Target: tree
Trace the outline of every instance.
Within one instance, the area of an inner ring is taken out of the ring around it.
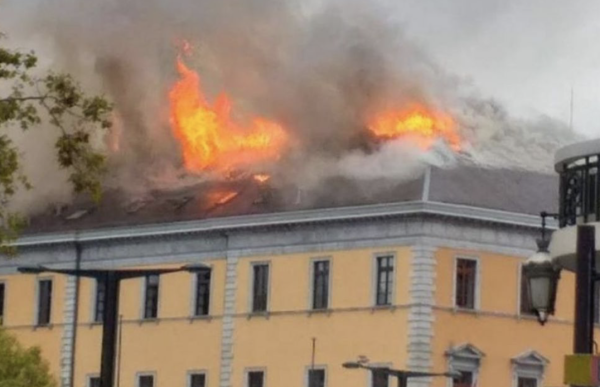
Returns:
[[[0,387],[56,387],[56,383],[49,371],[49,367],[47,363],[41,356],[40,348],[34,347],[26,349],[17,341],[15,337],[8,333],[5,329],[0,327]]]
[[[38,59],[34,52],[24,52],[4,48],[0,45],[0,252],[12,252],[7,243],[16,238],[24,225],[23,218],[19,213],[9,210],[10,199],[21,189],[31,189],[32,187],[23,171],[21,152],[7,134],[9,128],[16,127],[24,131],[39,126],[44,120],[57,130],[57,139],[54,145],[57,156],[57,168],[67,169],[69,175],[69,180],[75,192],[88,192],[95,200],[99,200],[101,192],[101,178],[105,170],[105,157],[91,146],[90,137],[93,132],[110,127],[110,113],[113,106],[102,96],[88,96],[70,75],[50,72],[40,76],[34,74]],[[0,43],[6,36],[0,33]]]

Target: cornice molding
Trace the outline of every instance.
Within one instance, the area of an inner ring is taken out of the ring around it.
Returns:
[[[266,214],[237,216],[189,221],[89,230],[61,233],[43,233],[23,236],[13,244],[17,247],[31,247],[43,245],[67,244],[75,242],[90,243],[143,238],[165,238],[187,234],[198,234],[211,233],[224,234],[240,230],[291,227],[321,223],[350,222],[368,219],[404,217],[414,215],[426,215],[456,218],[472,221],[535,229],[541,228],[538,216],[482,208],[470,206],[435,202],[413,201],[407,202],[382,204],[285,212]],[[549,228],[556,228],[556,223],[550,223]]]

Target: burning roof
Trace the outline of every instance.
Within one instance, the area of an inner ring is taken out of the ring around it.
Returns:
[[[150,192],[147,197],[131,200],[125,193],[114,190],[108,191],[99,205],[83,200],[64,208],[58,212],[50,209],[31,218],[27,233],[40,233],[183,221],[232,216],[323,208],[417,201],[429,201],[478,207],[534,215],[543,210],[554,211],[557,201],[557,178],[553,175],[532,172],[500,169],[485,169],[464,165],[454,169],[431,168],[426,175],[407,181],[397,181],[386,179],[377,179],[366,182],[340,177],[330,179],[313,189],[304,191],[292,186],[275,186],[270,179],[263,181],[252,176],[230,181],[206,182],[175,190]]]

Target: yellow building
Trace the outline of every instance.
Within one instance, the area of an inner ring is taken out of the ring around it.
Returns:
[[[411,385],[420,387],[462,385],[527,387],[562,386],[562,357],[571,351],[574,280],[567,272],[561,280],[556,315],[542,328],[532,316],[521,293],[521,264],[534,250],[540,227],[539,211],[556,209],[558,178],[550,175],[502,170],[483,170],[466,166],[451,170],[429,169],[422,178],[392,186],[378,197],[345,181],[332,182],[327,191],[341,200],[327,200],[321,193],[284,191],[275,200],[274,190],[260,183],[232,183],[210,189],[237,193],[207,204],[214,193],[205,187],[133,203],[109,196],[100,208],[73,207],[32,218],[30,231],[19,240],[20,257],[1,262],[0,273],[3,324],[26,345],[39,345],[63,386],[93,386],[100,367],[102,292],[93,281],[57,275],[16,275],[18,265],[42,264],[56,268],[103,268],[170,267],[200,262],[210,266],[210,275],[181,272],[151,278],[126,280],[121,287],[118,387],[225,387],[384,386],[389,381],[372,379],[368,372],[341,368],[342,363],[365,355],[372,363],[403,369],[440,372],[452,369],[463,371],[462,380],[454,381],[445,378],[411,379]],[[82,245],[81,255],[76,255],[75,240]]]

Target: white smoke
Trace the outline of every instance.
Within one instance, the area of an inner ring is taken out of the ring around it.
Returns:
[[[528,122],[512,118],[497,104],[482,98],[464,81],[447,73],[433,62],[423,50],[405,38],[401,24],[393,16],[396,11],[393,2],[368,2],[356,0],[285,1],[265,0],[105,0],[93,2],[81,0],[30,1],[6,0],[0,6],[0,25],[25,47],[41,48],[47,66],[73,72],[92,92],[103,92],[116,103],[116,130],[122,132],[115,141],[119,150],[111,155],[109,184],[138,193],[151,188],[173,186],[182,174],[180,150],[170,131],[166,94],[176,75],[173,67],[177,41],[188,39],[196,50],[189,63],[201,74],[204,84],[212,96],[224,89],[233,98],[238,118],[251,114],[260,114],[281,123],[290,131],[296,145],[276,167],[289,169],[299,185],[315,185],[322,178],[338,175],[359,179],[382,178],[404,179],[419,175],[426,165],[453,166],[462,158],[487,167],[511,167],[549,171],[555,149],[578,138],[563,125],[549,118]],[[402,107],[408,103],[419,103],[453,114],[464,142],[461,154],[455,154],[441,143],[424,152],[410,142],[396,141],[378,147],[370,143],[365,124],[367,117],[382,109]],[[49,164],[28,159],[45,177],[51,176]],[[43,187],[52,187],[52,182],[42,182]]]

